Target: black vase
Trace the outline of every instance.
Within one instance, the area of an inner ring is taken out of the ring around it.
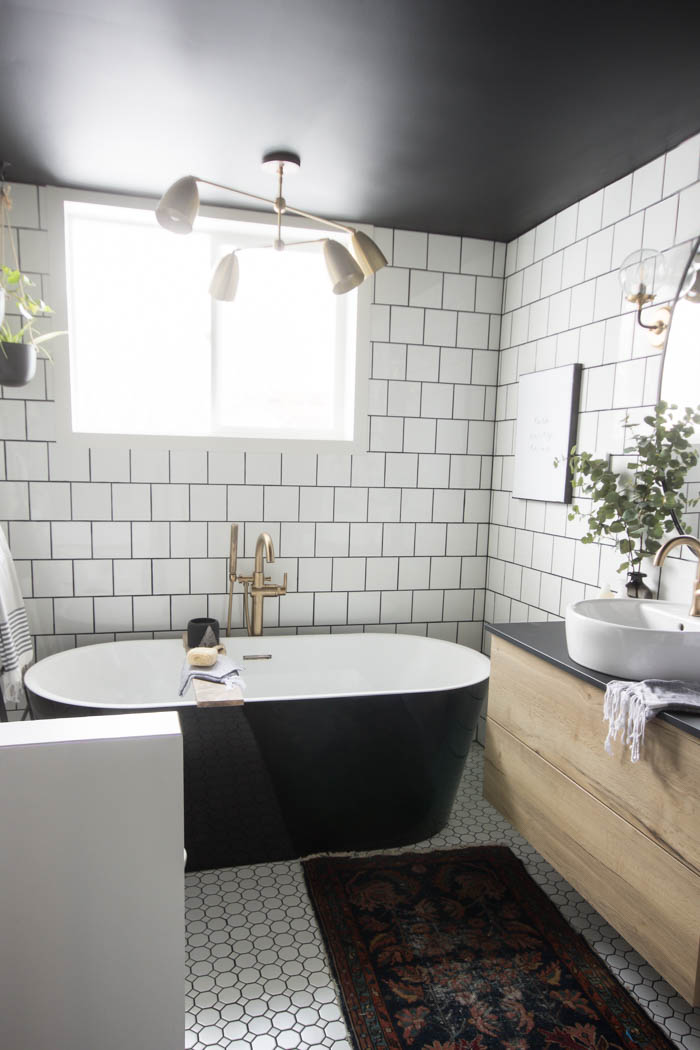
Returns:
[[[36,348],[33,344],[1,341],[0,346],[0,385],[10,387],[18,387],[26,385],[35,376],[37,360]]]
[[[187,645],[188,649],[202,645],[209,646],[214,646],[219,643],[220,631],[220,627],[217,619],[206,617],[200,617],[189,620],[187,627]]]
[[[630,571],[628,575],[626,586],[626,592],[629,597],[644,599],[651,599],[653,596],[651,591],[643,581],[647,575],[639,571]]]

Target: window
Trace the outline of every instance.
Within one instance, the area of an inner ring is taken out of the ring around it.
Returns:
[[[65,241],[66,301],[70,351],[67,391],[70,395],[70,428],[73,434],[238,439],[248,447],[253,439],[291,440],[353,442],[364,407],[360,392],[366,387],[365,374],[361,318],[367,287],[337,297],[331,292],[320,245],[293,246],[293,242],[324,235],[317,227],[285,224],[286,251],[264,249],[277,235],[267,216],[227,212],[225,219],[210,210],[198,218],[194,232],[186,237],[171,236],[157,224],[151,206],[117,206],[93,200],[65,199],[63,206]],[[234,303],[216,303],[207,292],[215,263],[234,247],[242,248],[238,292]]]

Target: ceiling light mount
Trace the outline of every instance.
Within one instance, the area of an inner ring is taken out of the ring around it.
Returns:
[[[278,174],[279,166],[287,167],[286,174],[299,170],[301,163],[300,155],[293,151],[277,149],[266,152],[263,156],[262,161],[262,165],[265,170],[275,175]]]
[[[323,229],[323,236],[305,241],[295,241],[293,245],[316,243],[322,246],[332,290],[336,295],[349,292],[388,263],[379,246],[366,233],[343,224],[292,207],[285,199],[282,192],[285,167],[291,165],[290,171],[300,167],[300,155],[288,150],[272,150],[263,156],[263,165],[275,174],[278,181],[276,198],[270,199],[193,175],[181,177],[165,192],[155,211],[159,224],[173,233],[186,234],[191,232],[200,207],[198,182],[270,205],[277,217],[276,238],[267,247],[281,252],[286,246],[282,236],[282,215],[288,212],[316,223],[326,228],[331,227],[350,235],[354,256],[338,241],[329,238]],[[237,254],[247,249],[241,248],[229,253],[218,264],[210,285],[210,295],[220,301],[233,301],[238,284],[239,268]]]

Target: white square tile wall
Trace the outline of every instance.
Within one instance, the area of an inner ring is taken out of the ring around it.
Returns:
[[[518,378],[523,374],[578,361],[584,366],[577,442],[581,447],[600,455],[622,452],[622,424],[627,413],[634,421],[656,400],[660,358],[623,304],[617,269],[625,256],[641,247],[664,251],[700,234],[700,136],[695,136],[674,150],[562,212],[507,246],[491,507],[485,620],[510,622],[560,619],[570,601],[594,596],[605,581],[618,590],[625,582],[615,571],[619,560],[608,547],[580,545],[581,522],[568,522],[566,507],[511,498]],[[684,574],[674,575],[673,594],[666,579],[662,596],[685,601]],[[697,531],[698,514],[687,515],[693,531]],[[536,264],[531,259],[533,237],[536,248]]]
[[[20,390],[0,389],[0,519],[18,563],[40,656],[89,641],[180,633],[191,615],[223,615],[227,585],[228,521],[242,524],[239,570],[251,571],[256,534],[264,527],[272,534],[277,557],[273,575],[288,571],[290,595],[266,606],[266,631],[396,629],[462,641],[480,639],[486,579],[486,553],[505,245],[473,239],[385,229],[375,233],[390,263],[373,281],[369,446],[358,455],[247,453],[197,450],[97,449],[69,454],[54,442],[51,366],[41,362],[34,383]],[[42,282],[47,278],[47,236],[37,187],[16,186],[14,216],[22,252]],[[240,601],[236,602],[236,628],[242,629]]]
[[[257,533],[264,527],[274,536],[279,572],[288,571],[290,595],[266,608],[268,631],[370,629],[409,631],[479,644],[482,620],[558,619],[569,601],[594,594],[605,579],[618,583],[609,549],[580,546],[581,524],[568,521],[564,506],[511,499],[518,378],[525,373],[575,362],[584,365],[578,438],[582,445],[598,453],[622,451],[621,421],[628,411],[635,417],[654,400],[660,360],[623,307],[616,271],[622,258],[640,246],[667,249],[700,233],[700,135],[504,245],[470,238],[381,229],[376,233],[390,264],[375,276],[369,387],[370,421],[368,450],[351,456],[152,450],[147,447],[68,453],[53,441],[52,368],[41,362],[36,379],[24,389],[0,389],[0,522],[7,532],[29,606],[39,656],[91,640],[179,633],[190,615],[223,613],[230,520],[243,527],[240,569],[249,572]],[[21,249],[41,281],[47,276],[46,235],[37,187],[16,186],[14,215]]]

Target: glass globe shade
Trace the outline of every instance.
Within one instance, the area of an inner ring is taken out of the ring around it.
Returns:
[[[647,296],[649,301],[656,296],[666,277],[666,264],[662,255],[651,249],[641,249],[630,254],[622,263],[619,270],[619,277],[625,298],[633,302],[637,302],[640,295]]]

